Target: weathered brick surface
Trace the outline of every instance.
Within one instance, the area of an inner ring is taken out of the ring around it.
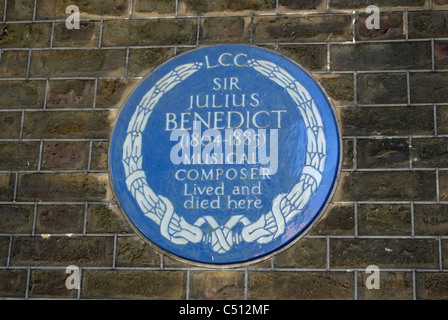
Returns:
[[[358,298],[361,300],[411,300],[413,297],[413,284],[412,273],[408,272],[382,272],[379,279],[380,285],[380,289],[368,289],[365,284],[371,274],[369,273],[360,272],[358,275]]]
[[[354,169],[355,163],[355,158],[354,154],[355,150],[355,144],[354,139],[350,138],[345,138],[347,139],[343,139],[343,147],[342,153],[343,151],[342,168],[345,169]]]
[[[4,17],[2,16],[4,16],[4,12],[5,2],[7,0],[0,0],[0,16]]]
[[[354,217],[354,210],[353,205],[349,204],[332,204],[325,212],[321,218],[316,224],[310,231],[310,235],[320,235],[347,236],[354,235],[355,222]]]
[[[133,5],[133,17],[145,17],[149,15],[154,16],[174,15],[176,8],[176,0],[167,0],[163,1],[153,0],[135,0]]]
[[[371,15],[364,12],[358,12],[356,16],[356,31],[355,35],[357,40],[375,40],[398,39],[405,39],[406,35],[405,24],[405,15],[403,11],[395,11],[391,12],[383,12],[380,16],[380,29],[371,29],[367,28],[366,24],[367,18]]]
[[[253,299],[258,299],[262,298],[269,299],[340,299],[351,299],[354,283],[353,274],[348,272],[314,272],[310,273],[302,272],[280,272],[276,273],[264,272],[251,272],[249,276],[248,298]]]
[[[76,298],[77,296],[77,290],[68,290],[65,285],[65,282],[68,275],[64,270],[53,270],[33,270],[31,273],[29,288],[29,294],[30,298],[37,298],[48,299],[57,298],[61,299]]]
[[[29,81],[25,82],[17,80],[13,80],[11,81],[0,81],[0,89],[2,93],[2,98],[0,101],[0,108],[4,109],[35,108],[43,108],[45,97],[45,81],[37,80],[39,81]]]
[[[41,237],[17,237],[13,239],[11,258],[11,265],[15,266],[32,265],[37,266],[41,265],[48,266],[61,266],[76,265],[80,267],[85,266],[111,266],[113,258],[113,237],[77,237],[51,236],[47,238]]]
[[[335,14],[333,15],[312,15],[304,17],[289,16],[283,17],[256,17],[254,21],[254,40],[256,43],[261,42],[273,42],[312,41],[332,41],[351,40],[352,36],[352,19],[350,14]]]
[[[298,10],[314,11],[314,10],[318,11],[322,11],[326,10],[326,2],[323,0],[313,0],[309,1],[295,0],[280,0],[279,3],[279,11],[282,12],[295,12]]]
[[[446,8],[447,4],[447,0],[435,0],[433,1],[433,5],[436,9],[437,8],[441,7]]]
[[[197,19],[178,19],[174,20],[170,19],[158,20],[133,20],[129,21],[123,20],[109,20],[104,23],[102,46],[122,46],[165,45],[189,45],[196,44],[197,38]]]
[[[94,101],[95,82],[91,80],[56,80],[49,82],[49,86],[47,100],[47,108],[89,108],[93,107]]]
[[[13,200],[14,188],[14,178],[13,174],[6,173],[2,173],[1,175],[0,173],[0,200],[3,201],[9,201]]]
[[[448,106],[440,106],[437,108],[437,112],[438,122],[437,121],[438,132],[441,134],[448,134]]]
[[[6,20],[11,21],[32,20],[33,14],[34,2],[31,0],[23,0],[21,1],[13,0],[7,2],[7,11]]]
[[[155,250],[147,243],[137,236],[124,236],[117,239],[117,244],[116,263],[117,267],[159,267],[161,262],[161,258],[159,253]]]
[[[199,0],[180,0],[179,3],[181,13],[188,14],[220,14],[224,13],[253,12],[274,12],[276,7],[276,1],[270,0],[265,1],[263,0],[238,1],[226,0],[198,1]]]
[[[38,234],[50,234],[54,233],[63,234],[71,234],[75,233],[79,234],[83,233],[84,226],[85,206],[83,205],[75,205],[67,204],[59,205],[56,204],[52,205],[39,205],[37,209],[35,232]]]
[[[17,298],[24,297],[26,288],[26,270],[0,270],[0,294],[4,297],[13,297]]]
[[[332,70],[371,70],[410,69],[430,69],[432,60],[431,53],[431,41],[419,41],[417,42],[405,42],[367,43],[334,45],[330,46],[331,66]],[[395,83],[402,80],[390,79],[390,83]]]
[[[159,65],[166,61],[174,56],[174,52],[173,48],[150,48],[146,49],[130,49],[129,55],[128,68],[128,76],[146,76]]]
[[[204,44],[209,43],[233,43],[248,42],[250,38],[250,18],[246,17],[226,17],[224,18],[204,18],[201,27],[200,42]]]
[[[54,47],[95,47],[99,45],[100,23],[98,22],[82,22],[79,29],[67,29],[65,22],[60,22],[55,24],[54,30],[53,43]]]
[[[45,138],[52,139],[50,138],[93,139],[103,139],[108,137],[111,127],[115,112],[97,110],[99,111],[70,111],[58,112],[54,111],[50,112],[31,112],[25,113],[23,132],[23,137],[37,139]]]
[[[41,169],[50,170],[83,170],[87,169],[89,153],[89,142],[84,141],[80,142],[68,142],[60,141],[56,142],[48,141],[43,144],[42,159]]]
[[[448,266],[448,241],[445,240],[447,239],[442,239],[441,250],[442,248],[442,267],[445,268]]]
[[[96,50],[80,49],[78,50],[38,50],[34,51],[31,59],[30,74],[31,77],[76,77],[101,76],[114,77],[124,76],[126,55],[126,50]]]
[[[102,80],[98,81],[98,84],[96,100],[96,108],[120,108],[123,104],[128,96],[132,91],[137,83],[137,80],[123,80]]]
[[[448,28],[448,2],[444,0],[309,0],[211,0],[115,0],[101,1],[79,0],[0,0],[0,298],[147,299],[446,299],[448,290],[448,204]],[[109,142],[113,123],[123,103],[142,78],[172,57],[202,46],[229,43],[257,45],[278,52],[307,69],[321,85],[336,109],[342,132],[342,171],[334,197],[307,235],[282,252],[247,267],[214,270],[200,268],[165,255],[142,239],[124,216],[112,191],[108,169]],[[65,268],[72,264],[82,267],[81,290],[67,290]],[[81,18],[80,30],[65,28],[66,7],[73,4],[79,6]],[[363,271],[369,264],[380,267],[380,290],[366,288],[368,274]],[[372,3],[380,7],[380,29],[368,29],[366,7]]]
[[[333,239],[330,242],[330,263],[331,267],[348,268],[356,266],[360,268],[366,268],[374,261],[379,268],[386,268],[390,267],[401,268],[438,268],[438,241],[436,238],[430,239],[374,239]],[[406,254],[402,253],[406,250]]]
[[[448,206],[445,204],[417,204],[414,209],[415,225],[415,231],[417,235],[438,235],[443,236],[448,234],[448,218],[447,220]]]
[[[186,274],[181,271],[145,271],[91,270],[86,270],[83,279],[81,296],[84,298],[100,298],[137,299],[181,299],[185,297]]]
[[[430,135],[434,133],[434,114],[433,107],[421,106],[423,107],[361,107],[345,107],[337,109],[342,125],[343,135],[352,136],[381,136],[408,135],[412,134],[421,135],[423,134]]]
[[[129,0],[112,0],[104,3],[88,1],[89,0],[82,0],[76,2],[76,3],[83,18],[104,17],[119,17],[128,15],[129,9]],[[69,0],[59,1],[61,0],[38,0],[37,5],[37,19],[49,19],[66,18],[67,16],[65,12],[66,7],[73,4],[73,2]]]
[[[435,54],[434,52],[435,58],[435,65],[436,69],[447,69],[448,67],[448,41],[436,41],[435,44]]]
[[[172,258],[168,256],[163,256],[163,263],[164,267],[169,268],[182,268],[184,269],[189,267],[190,265],[186,263],[180,261],[176,259]]]
[[[0,233],[11,234],[22,233],[27,234],[31,234],[33,225],[34,206],[30,205],[0,205]]]
[[[448,279],[447,274],[443,273],[420,272],[416,274],[417,291],[417,299],[436,300],[444,300],[448,299],[447,293],[445,289],[448,284]]]
[[[357,88],[358,102],[361,104],[405,104],[408,102],[407,79],[406,73],[378,73],[372,74],[366,73],[368,74],[358,74],[357,81],[358,86]]]
[[[438,73],[429,73],[411,73],[410,78],[411,102],[414,103],[441,103],[446,102],[448,98],[448,94],[446,88],[448,84],[448,73],[444,72]]]
[[[409,140],[405,139],[359,139],[357,142],[357,164],[358,168],[409,168],[410,150]]]
[[[0,39],[0,46],[3,48],[36,48],[49,47],[51,40],[51,30],[52,26],[51,23],[15,23],[13,24],[6,24],[2,25],[2,31]]]
[[[367,236],[383,235],[396,236],[410,236],[412,233],[412,218],[410,205],[406,204],[362,204],[357,207],[358,235]]]
[[[2,153],[0,153],[0,165],[3,170],[10,170],[14,171],[19,170],[36,170],[38,165],[38,158],[39,142],[0,142],[0,150],[2,150]]]
[[[9,51],[4,51],[2,54],[2,58],[0,62],[0,76],[7,78],[23,78],[26,76],[28,59],[29,51],[25,50],[13,50]]]
[[[448,31],[448,28],[445,22],[448,16],[448,11],[432,11],[423,13],[419,12],[413,12],[409,13],[409,36],[412,38],[440,37],[445,37]]]
[[[7,264],[9,251],[10,237],[8,236],[4,236],[0,237],[0,266],[6,266]]]
[[[313,268],[322,269],[326,267],[326,240],[319,238],[317,239],[313,238],[311,239],[304,239],[296,245],[277,255],[275,262],[275,267],[294,268],[292,267],[301,268]]]
[[[34,3],[30,0],[26,0],[22,1],[11,0],[11,1],[6,3],[6,16],[7,20],[18,20],[16,21],[25,20],[30,20],[32,19],[33,9]],[[5,2],[4,0],[0,2],[3,6],[5,6]],[[0,12],[3,12],[3,7]]]
[[[107,170],[108,166],[108,143],[104,141],[96,141],[92,143],[91,161],[90,166],[91,170]]]
[[[109,205],[101,205],[95,204],[90,206],[88,210],[87,227],[87,233],[127,233],[132,232],[132,229],[124,218],[120,213],[119,209],[115,206]]]
[[[111,194],[110,187],[108,184],[108,179],[107,174],[98,173],[34,173],[32,174],[21,174],[18,179],[19,189],[17,195],[18,201],[43,201],[41,200],[54,201],[63,198],[67,201],[94,201],[111,200]]]
[[[217,272],[211,271],[193,271],[190,276],[190,299],[227,299],[240,300],[244,298],[244,273],[240,271],[229,271],[231,272],[221,271]]]
[[[354,78],[352,74],[347,74],[345,73],[341,74],[334,73],[332,74],[315,74],[315,76],[321,84],[326,92],[331,98],[334,104],[338,105],[342,105],[353,104],[354,100]]]
[[[0,130],[0,138],[3,139],[18,139],[20,135],[22,112],[18,111],[19,112],[0,112],[0,124],[2,128],[2,130]]]
[[[413,8],[417,7],[428,8],[427,1],[423,0],[404,0],[406,1],[398,0],[377,0],[375,3],[378,7],[383,8],[397,8],[404,7]],[[332,0],[330,3],[330,8],[335,9],[363,9],[372,4],[369,0]]]
[[[341,176],[341,180],[335,195],[335,201],[395,201],[405,200],[436,201],[436,177],[434,172],[428,171],[357,171],[355,172],[343,172]]]
[[[448,165],[447,161],[448,157],[448,138],[428,138],[426,139],[414,139],[413,144],[412,153],[413,167],[418,168],[422,167],[425,168],[444,168]]]
[[[279,45],[279,52],[284,55],[311,71],[321,71],[326,69],[327,65],[327,46],[318,44],[306,45]]]
[[[439,181],[440,189],[440,200],[444,201],[448,201],[448,171],[441,171],[440,174],[440,183]]]

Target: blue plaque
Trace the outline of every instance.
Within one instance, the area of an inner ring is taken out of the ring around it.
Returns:
[[[258,261],[293,243],[304,235],[318,219],[332,197],[340,169],[341,140],[339,126],[334,109],[319,84],[300,66],[275,52],[248,45],[222,45],[197,49],[178,56],[162,65],[145,78],[129,97],[117,118],[110,145],[110,171],[115,192],[124,212],[138,232],[163,252],[194,263],[220,266],[242,264]]]

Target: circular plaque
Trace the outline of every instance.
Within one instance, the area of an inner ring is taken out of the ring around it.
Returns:
[[[124,104],[116,121],[110,145],[110,170],[114,190],[124,212],[138,232],[163,252],[194,263],[220,266],[250,263],[266,258],[302,237],[317,220],[331,198],[340,170],[341,139],[338,121],[332,106],[322,89],[309,73],[290,60],[272,51],[245,45],[223,45],[197,49],[178,56],[160,66],[141,82]]]

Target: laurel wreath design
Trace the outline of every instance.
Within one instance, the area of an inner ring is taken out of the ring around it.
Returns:
[[[271,210],[252,223],[245,215],[234,215],[222,226],[211,216],[205,216],[201,217],[191,224],[182,216],[176,213],[170,200],[162,195],[157,195],[148,184],[145,172],[142,169],[142,134],[149,118],[161,97],[178,84],[200,70],[203,64],[198,62],[185,64],[177,67],[162,78],[147,92],[138,105],[129,123],[126,137],[123,147],[123,155],[122,160],[125,172],[127,187],[146,217],[150,219],[159,226],[161,235],[175,244],[182,245],[189,243],[204,243],[210,245],[214,252],[223,254],[231,250],[234,244],[242,242],[257,242],[261,244],[269,243],[284,233],[286,226],[294,217],[299,216],[302,222],[304,209],[308,203],[313,193],[321,183],[327,152],[323,122],[315,103],[308,91],[285,70],[273,63],[268,61],[251,59],[248,65],[286,90],[300,111],[307,129],[307,138],[306,161],[299,180],[288,193],[279,194],[273,201]],[[233,231],[234,227],[240,223],[244,226],[240,232]],[[208,225],[210,231],[204,232],[202,227]]]

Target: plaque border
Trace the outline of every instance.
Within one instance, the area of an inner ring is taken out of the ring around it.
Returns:
[[[128,95],[122,104],[114,120],[109,138],[107,158],[108,160],[108,180],[111,186],[113,197],[113,201],[117,206],[121,214],[130,225],[138,237],[151,246],[154,250],[179,262],[198,267],[213,269],[229,269],[245,267],[268,260],[273,257],[290,248],[308,234],[315,224],[319,221],[333,199],[340,179],[342,169],[343,149],[343,144],[341,124],[335,107],[332,101],[320,83],[308,70],[298,63],[290,58],[274,50],[250,44],[238,43],[230,44],[206,45],[200,45],[190,50],[174,56],[164,61],[157,66],[145,76],[140,79],[138,83]],[[191,260],[181,257],[157,245],[142,233],[126,213],[119,199],[115,186],[113,182],[111,164],[112,137],[117,123],[124,106],[126,105],[129,99],[146,79],[151,76],[154,71],[183,55],[189,54],[194,51],[209,48],[220,47],[222,46],[241,46],[250,47],[267,51],[284,59],[296,66],[310,78],[316,85],[322,93],[332,112],[338,135],[338,147],[339,153],[337,167],[333,184],[326,200],[319,211],[305,229],[286,243],[266,254],[255,258],[240,262],[230,263],[208,263]]]

